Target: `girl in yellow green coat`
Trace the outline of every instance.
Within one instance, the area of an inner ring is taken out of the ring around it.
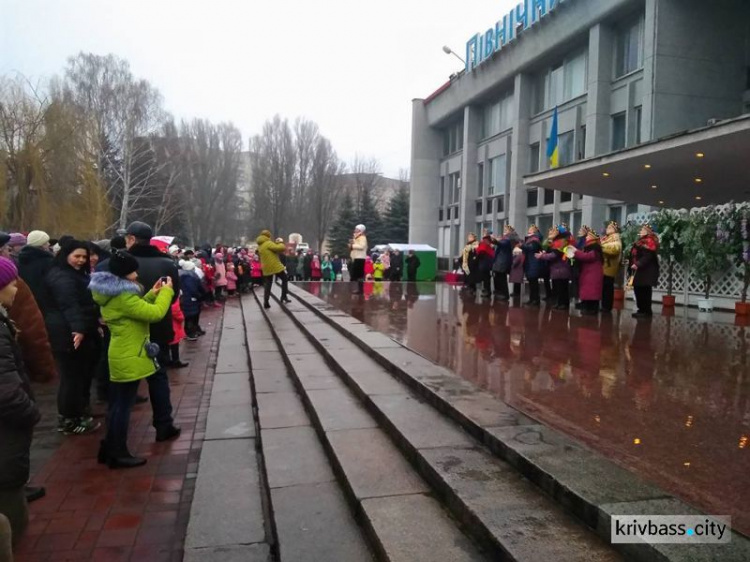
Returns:
[[[99,451],[99,462],[108,464],[110,468],[129,468],[146,464],[146,459],[134,457],[128,450],[127,439],[130,413],[135,400],[139,381],[155,373],[158,368],[155,358],[159,350],[149,341],[150,325],[163,319],[170,307],[174,293],[171,278],[167,277],[165,283],[160,279],[146,295],[142,296],[143,288],[137,281],[138,260],[126,252],[118,251],[109,259],[109,272],[97,272],[92,275],[89,287],[105,321],[111,333],[111,341],[108,353],[111,383],[107,421],[107,433]]]

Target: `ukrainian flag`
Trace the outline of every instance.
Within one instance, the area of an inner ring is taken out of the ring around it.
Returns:
[[[559,158],[558,135],[558,110],[556,105],[554,112],[547,148],[547,155],[551,168],[555,168],[559,167]]]

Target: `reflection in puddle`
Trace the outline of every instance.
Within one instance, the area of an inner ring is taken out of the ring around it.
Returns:
[[[424,283],[412,284],[366,283],[364,298],[351,296],[347,283],[310,284],[299,285],[374,328],[390,336],[433,361],[448,368],[533,417],[563,431],[711,514],[731,514],[735,528],[750,535],[750,493],[747,482],[750,466],[750,382],[748,360],[750,329],[719,321],[723,315],[714,314],[714,323],[701,322],[693,316],[657,316],[651,321],[634,321],[627,310],[598,318],[497,304],[478,303],[465,298],[452,285]]]

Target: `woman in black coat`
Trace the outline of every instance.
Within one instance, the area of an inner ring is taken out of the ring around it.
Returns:
[[[646,224],[641,229],[638,239],[631,248],[629,266],[631,273],[634,277],[633,284],[637,307],[637,312],[631,315],[635,318],[648,318],[652,316],[652,297],[653,287],[658,285],[659,275],[659,263],[658,258],[659,240],[650,225]]]
[[[9,520],[13,544],[18,541],[28,523],[28,511],[24,488],[30,473],[30,450],[33,428],[40,421],[40,413],[31,390],[29,380],[25,371],[20,348],[16,340],[18,333],[5,308],[13,304],[17,290],[17,268],[8,258],[0,258],[0,534]],[[0,544],[8,538],[0,535]],[[0,548],[0,557],[6,553]]]
[[[51,296],[49,305],[44,312],[46,326],[60,374],[60,382],[58,393],[59,430],[67,434],[86,434],[98,428],[99,424],[90,417],[90,388],[100,352],[99,313],[88,288],[90,267],[88,243],[71,239],[63,245],[45,279],[46,288]]]

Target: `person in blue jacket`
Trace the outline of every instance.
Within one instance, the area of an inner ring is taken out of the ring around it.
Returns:
[[[513,249],[519,240],[519,237],[515,230],[512,226],[505,224],[503,232],[503,236],[499,238],[492,237],[495,245],[495,254],[492,269],[494,280],[494,291],[496,300],[505,301],[509,301],[508,274],[510,273],[513,262]]]
[[[179,273],[181,293],[180,298],[180,303],[185,319],[185,332],[189,341],[195,341],[198,337],[206,334],[199,325],[202,302],[206,296],[206,290],[197,274],[195,272],[196,265],[190,260],[180,261],[181,269]]]

